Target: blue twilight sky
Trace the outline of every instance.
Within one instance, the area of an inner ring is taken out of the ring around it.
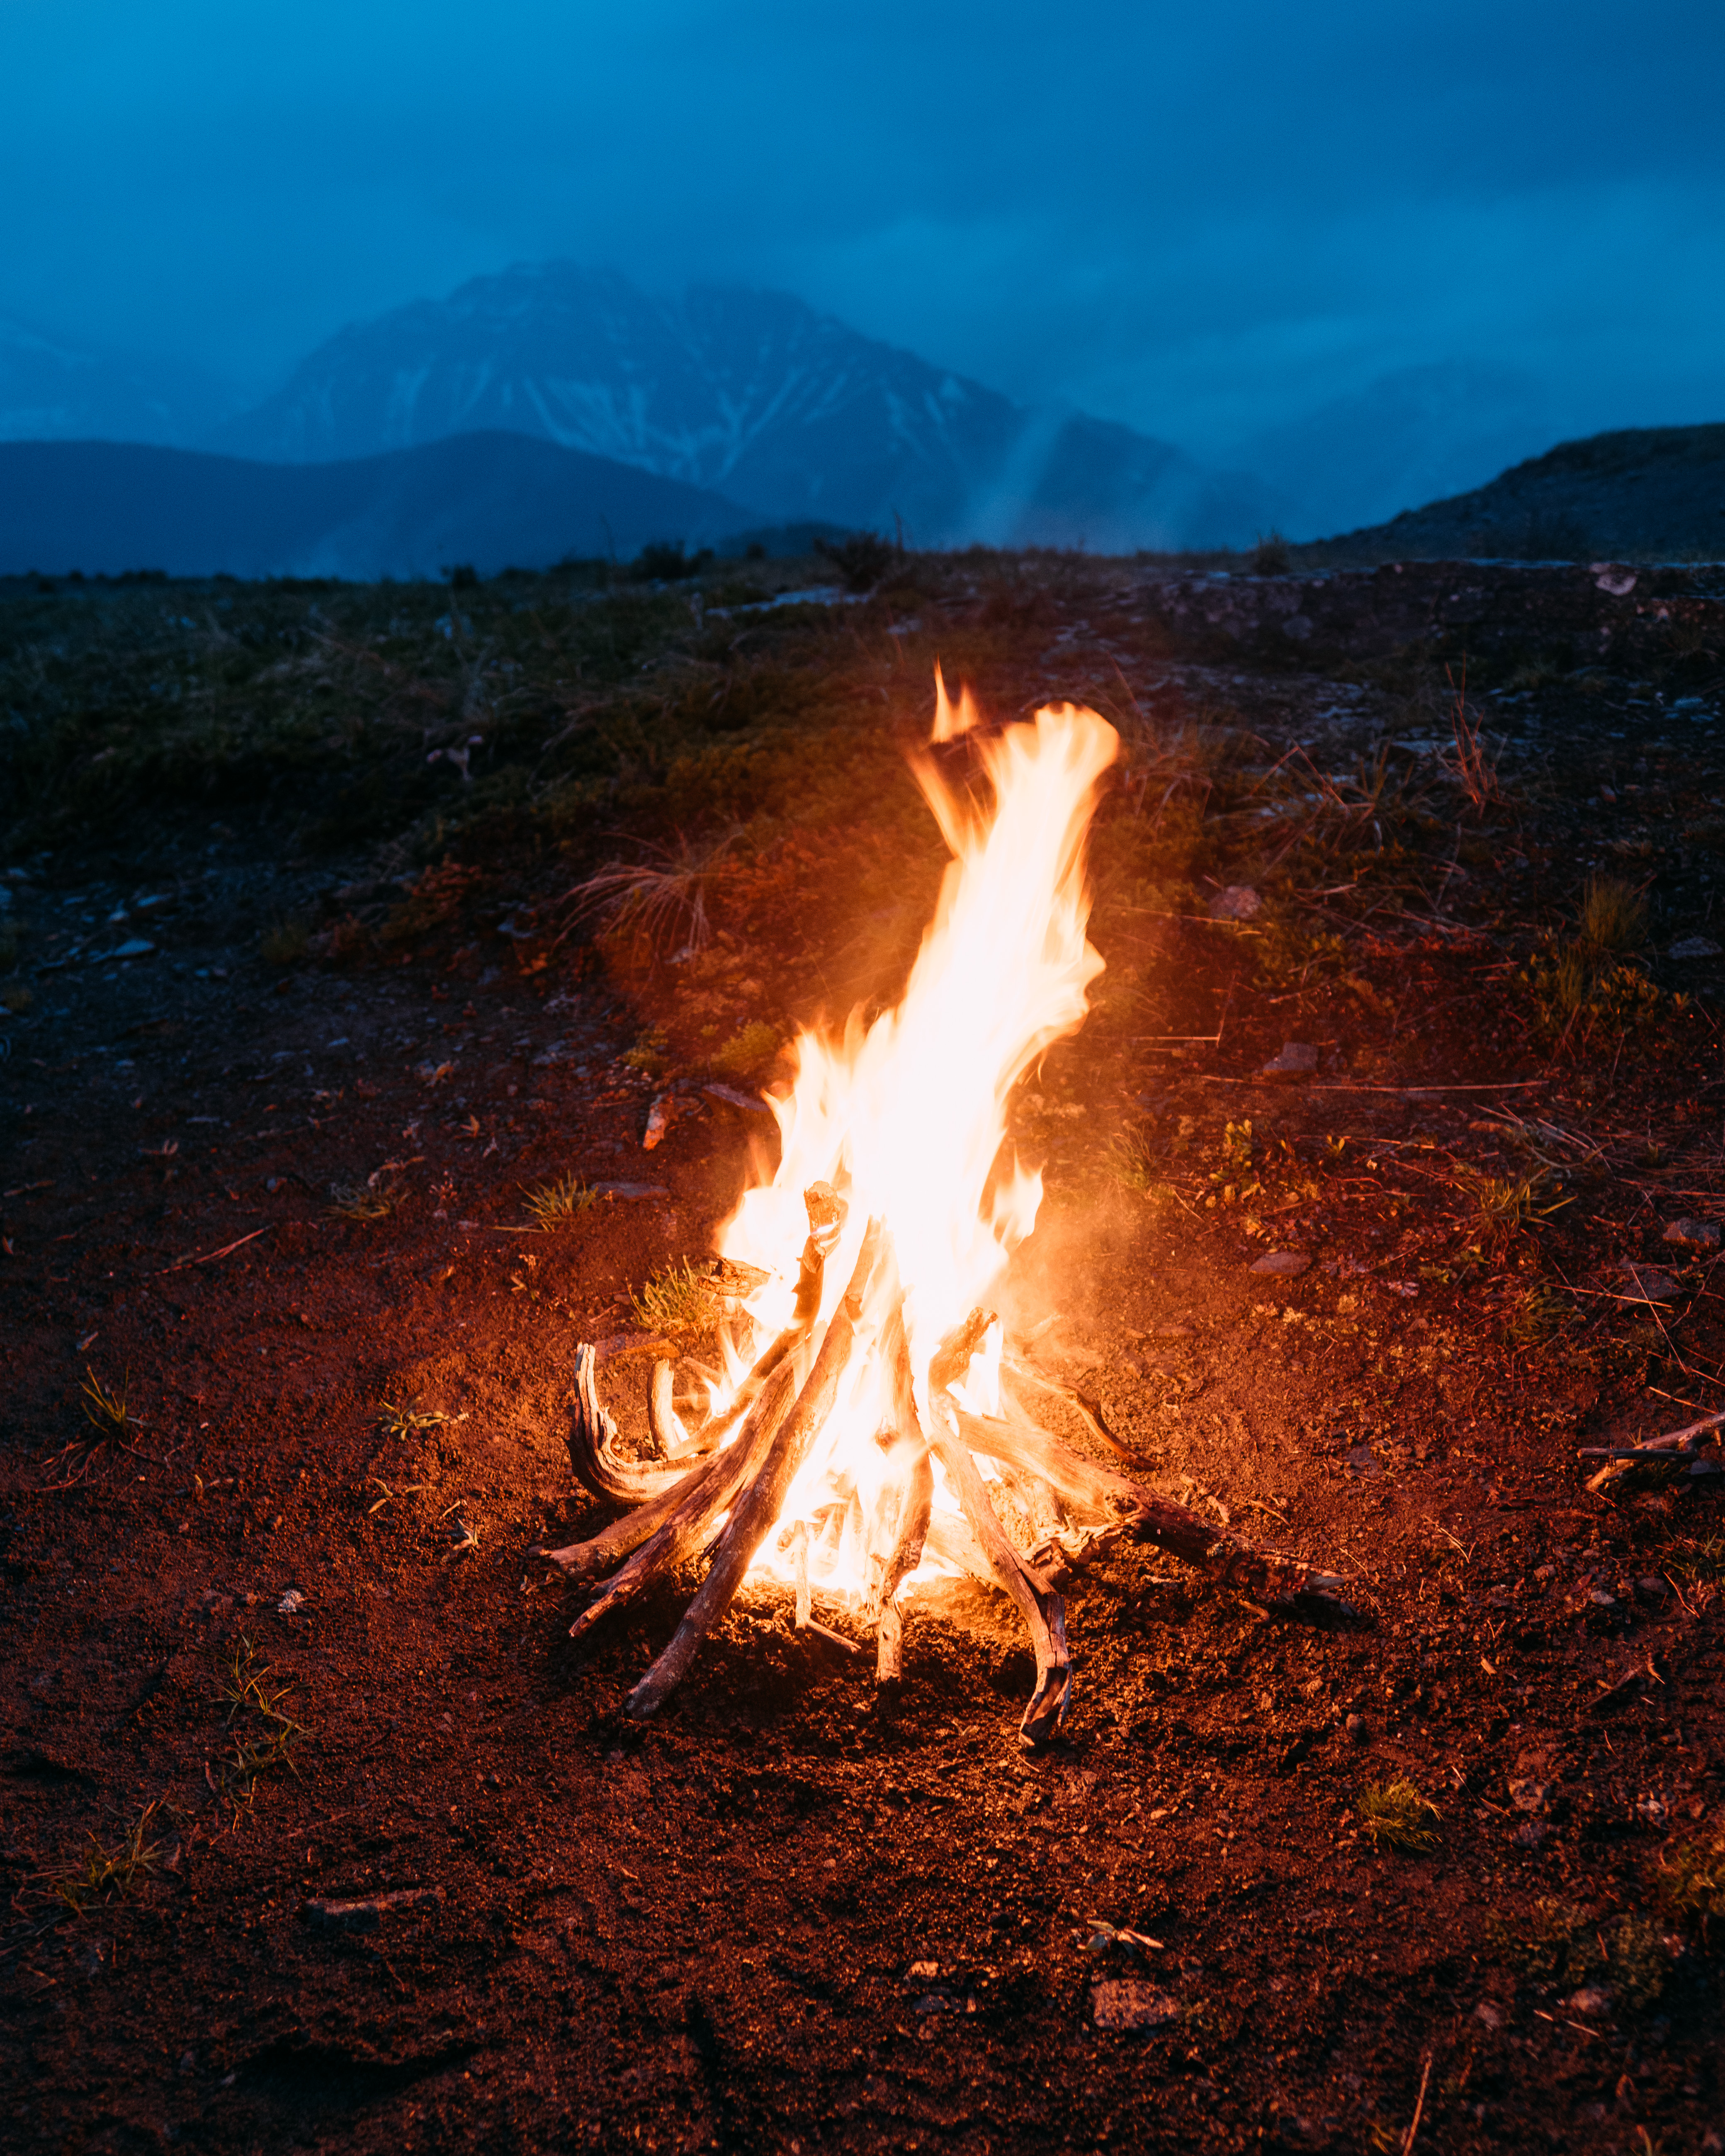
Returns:
[[[650,286],[710,276],[788,287],[855,325],[1027,399],[1061,398],[1216,457],[1240,456],[1322,407],[1333,433],[1382,379],[1419,368],[1508,414],[1531,449],[1601,426],[1725,418],[1725,6],[1718,0],[1204,0],[839,6],[696,1],[227,1],[0,0],[0,312],[74,339],[194,358],[256,394],[339,325],[518,260],[561,255],[614,264]]]

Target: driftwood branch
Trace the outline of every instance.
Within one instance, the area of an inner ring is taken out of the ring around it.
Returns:
[[[616,1450],[617,1426],[599,1400],[596,1377],[596,1350],[591,1343],[581,1342],[577,1350],[576,1396],[567,1443],[572,1467],[578,1481],[598,1497],[635,1507],[668,1491],[682,1480],[687,1470],[676,1466],[649,1466],[627,1460]]]

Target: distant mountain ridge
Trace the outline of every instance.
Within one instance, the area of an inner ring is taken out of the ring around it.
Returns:
[[[1084,544],[1098,552],[1249,541],[1273,518],[1276,503],[1250,477],[1212,472],[1169,444],[1081,414],[1033,414],[985,387],[868,338],[784,294],[706,285],[672,300],[646,296],[619,274],[556,261],[473,280],[444,300],[422,300],[342,331],[311,354],[276,394],[218,431],[213,445],[248,457],[295,462],[364,456],[479,429],[507,429],[615,460],[745,503],[769,520],[821,519],[891,531],[901,521],[910,543]]]
[[[17,321],[0,317],[0,440],[99,439],[183,444],[208,432],[236,400],[225,388],[188,366],[105,352],[47,334]]]
[[[545,567],[567,556],[631,557],[652,539],[719,543],[759,522],[751,511],[710,492],[512,433],[470,434],[383,456],[295,466],[136,444],[96,442],[0,443],[0,573],[115,573],[152,567],[178,575],[436,578],[458,562],[488,574],[506,567]]]
[[[1341,552],[1363,559],[1466,557],[1532,558],[1647,557],[1725,559],[1725,424],[1686,427],[1617,430],[1558,444],[1542,456],[1517,464],[1481,488],[1435,502],[1327,543]]]

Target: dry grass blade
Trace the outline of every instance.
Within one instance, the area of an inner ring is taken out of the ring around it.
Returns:
[[[1452,711],[1454,747],[1442,759],[1445,767],[1461,784],[1476,812],[1502,797],[1495,763],[1488,753],[1476,715],[1471,712],[1466,701],[1466,663],[1464,660],[1460,684],[1446,667],[1446,674],[1454,698]]]
[[[656,946],[675,940],[691,951],[704,948],[712,935],[706,900],[714,873],[739,834],[734,829],[705,839],[691,839],[680,832],[670,844],[650,847],[649,859],[637,863],[610,862],[566,895],[574,906],[569,927],[582,920],[598,919],[608,934],[636,934]]]

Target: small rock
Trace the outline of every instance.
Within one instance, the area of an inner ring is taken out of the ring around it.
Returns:
[[[932,1981],[938,1976],[938,1966],[936,1962],[928,1960],[914,1961],[910,1966],[907,1974],[909,1979],[914,1981]]]
[[[1382,1462],[1368,1444],[1361,1444],[1350,1448],[1346,1456],[1346,1464],[1351,1471],[1359,1475],[1369,1477],[1379,1476],[1384,1471]]]
[[[1597,588],[1612,596],[1626,597],[1635,590],[1637,582],[1636,572],[1611,564],[1596,563],[1592,565]]]
[[[1370,1732],[1364,1717],[1356,1712],[1347,1715],[1344,1725],[1345,1732],[1350,1741],[1358,1746],[1368,1742]]]
[[[1287,1078],[1308,1076],[1315,1073],[1318,1066],[1318,1050],[1313,1045],[1290,1041],[1285,1043],[1278,1055],[1264,1065],[1258,1075],[1266,1078]]]
[[[1163,2027],[1180,2019],[1179,2005],[1171,1996],[1147,1983],[1126,1979],[1097,1983],[1092,1989],[1092,2013],[1095,2026],[1106,2030],[1129,2030]]]
[[[1656,1605],[1663,1602],[1668,1593],[1666,1584],[1656,1576],[1644,1576],[1635,1580],[1635,1589],[1638,1599],[1647,1604]]]
[[[1666,1243],[1696,1250],[1714,1250],[1721,1245],[1721,1229],[1717,1222],[1684,1218],[1670,1222],[1663,1230],[1662,1239]]]
[[[153,952],[156,947],[153,942],[145,939],[134,937],[126,940],[114,950],[105,954],[108,958],[123,960],[141,957]]]
[[[304,1605],[305,1597],[297,1588],[290,1588],[283,1594],[277,1604],[278,1613],[285,1615],[292,1615]]]
[[[1262,901],[1259,892],[1249,886],[1235,886],[1224,888],[1210,902],[1209,911],[1213,919],[1241,921],[1253,918],[1261,911]]]
[[[669,1128],[672,1112],[672,1096],[660,1093],[650,1105],[642,1142],[643,1150],[653,1150],[661,1142]]]
[[[1678,960],[1695,960],[1715,957],[1721,955],[1721,947],[1717,942],[1702,936],[1692,936],[1681,940],[1669,947],[1668,957]]]
[[[1657,1267],[1625,1260],[1621,1267],[1630,1300],[1650,1303],[1664,1303],[1674,1301],[1680,1292],[1679,1283],[1671,1275]]]
[[[195,2070],[197,2061],[195,2051],[188,2048],[182,2054],[179,2061],[178,2071],[182,2073],[189,2073]]]
[[[667,1198],[670,1194],[668,1188],[658,1184],[618,1181],[599,1181],[592,1186],[597,1195],[620,1202],[639,1202]]]
[[[1515,1830],[1511,1839],[1517,1846],[1531,1851],[1536,1850],[1542,1845],[1548,1832],[1548,1822],[1542,1819],[1532,1819],[1526,1821]]]
[[[1474,2017],[1489,2030],[1495,2030],[1502,2027],[1504,2019],[1502,2010],[1492,2002],[1481,2000],[1474,2010]]]
[[[1255,1260],[1249,1270],[1254,1274],[1281,1276],[1292,1276],[1302,1274],[1311,1268],[1312,1260],[1309,1253],[1289,1250],[1268,1252]]]
[[[1567,2001],[1571,2010],[1590,2019],[1604,2018],[1610,2010],[1612,1994],[1608,1987],[1588,1986],[1579,1990]]]

